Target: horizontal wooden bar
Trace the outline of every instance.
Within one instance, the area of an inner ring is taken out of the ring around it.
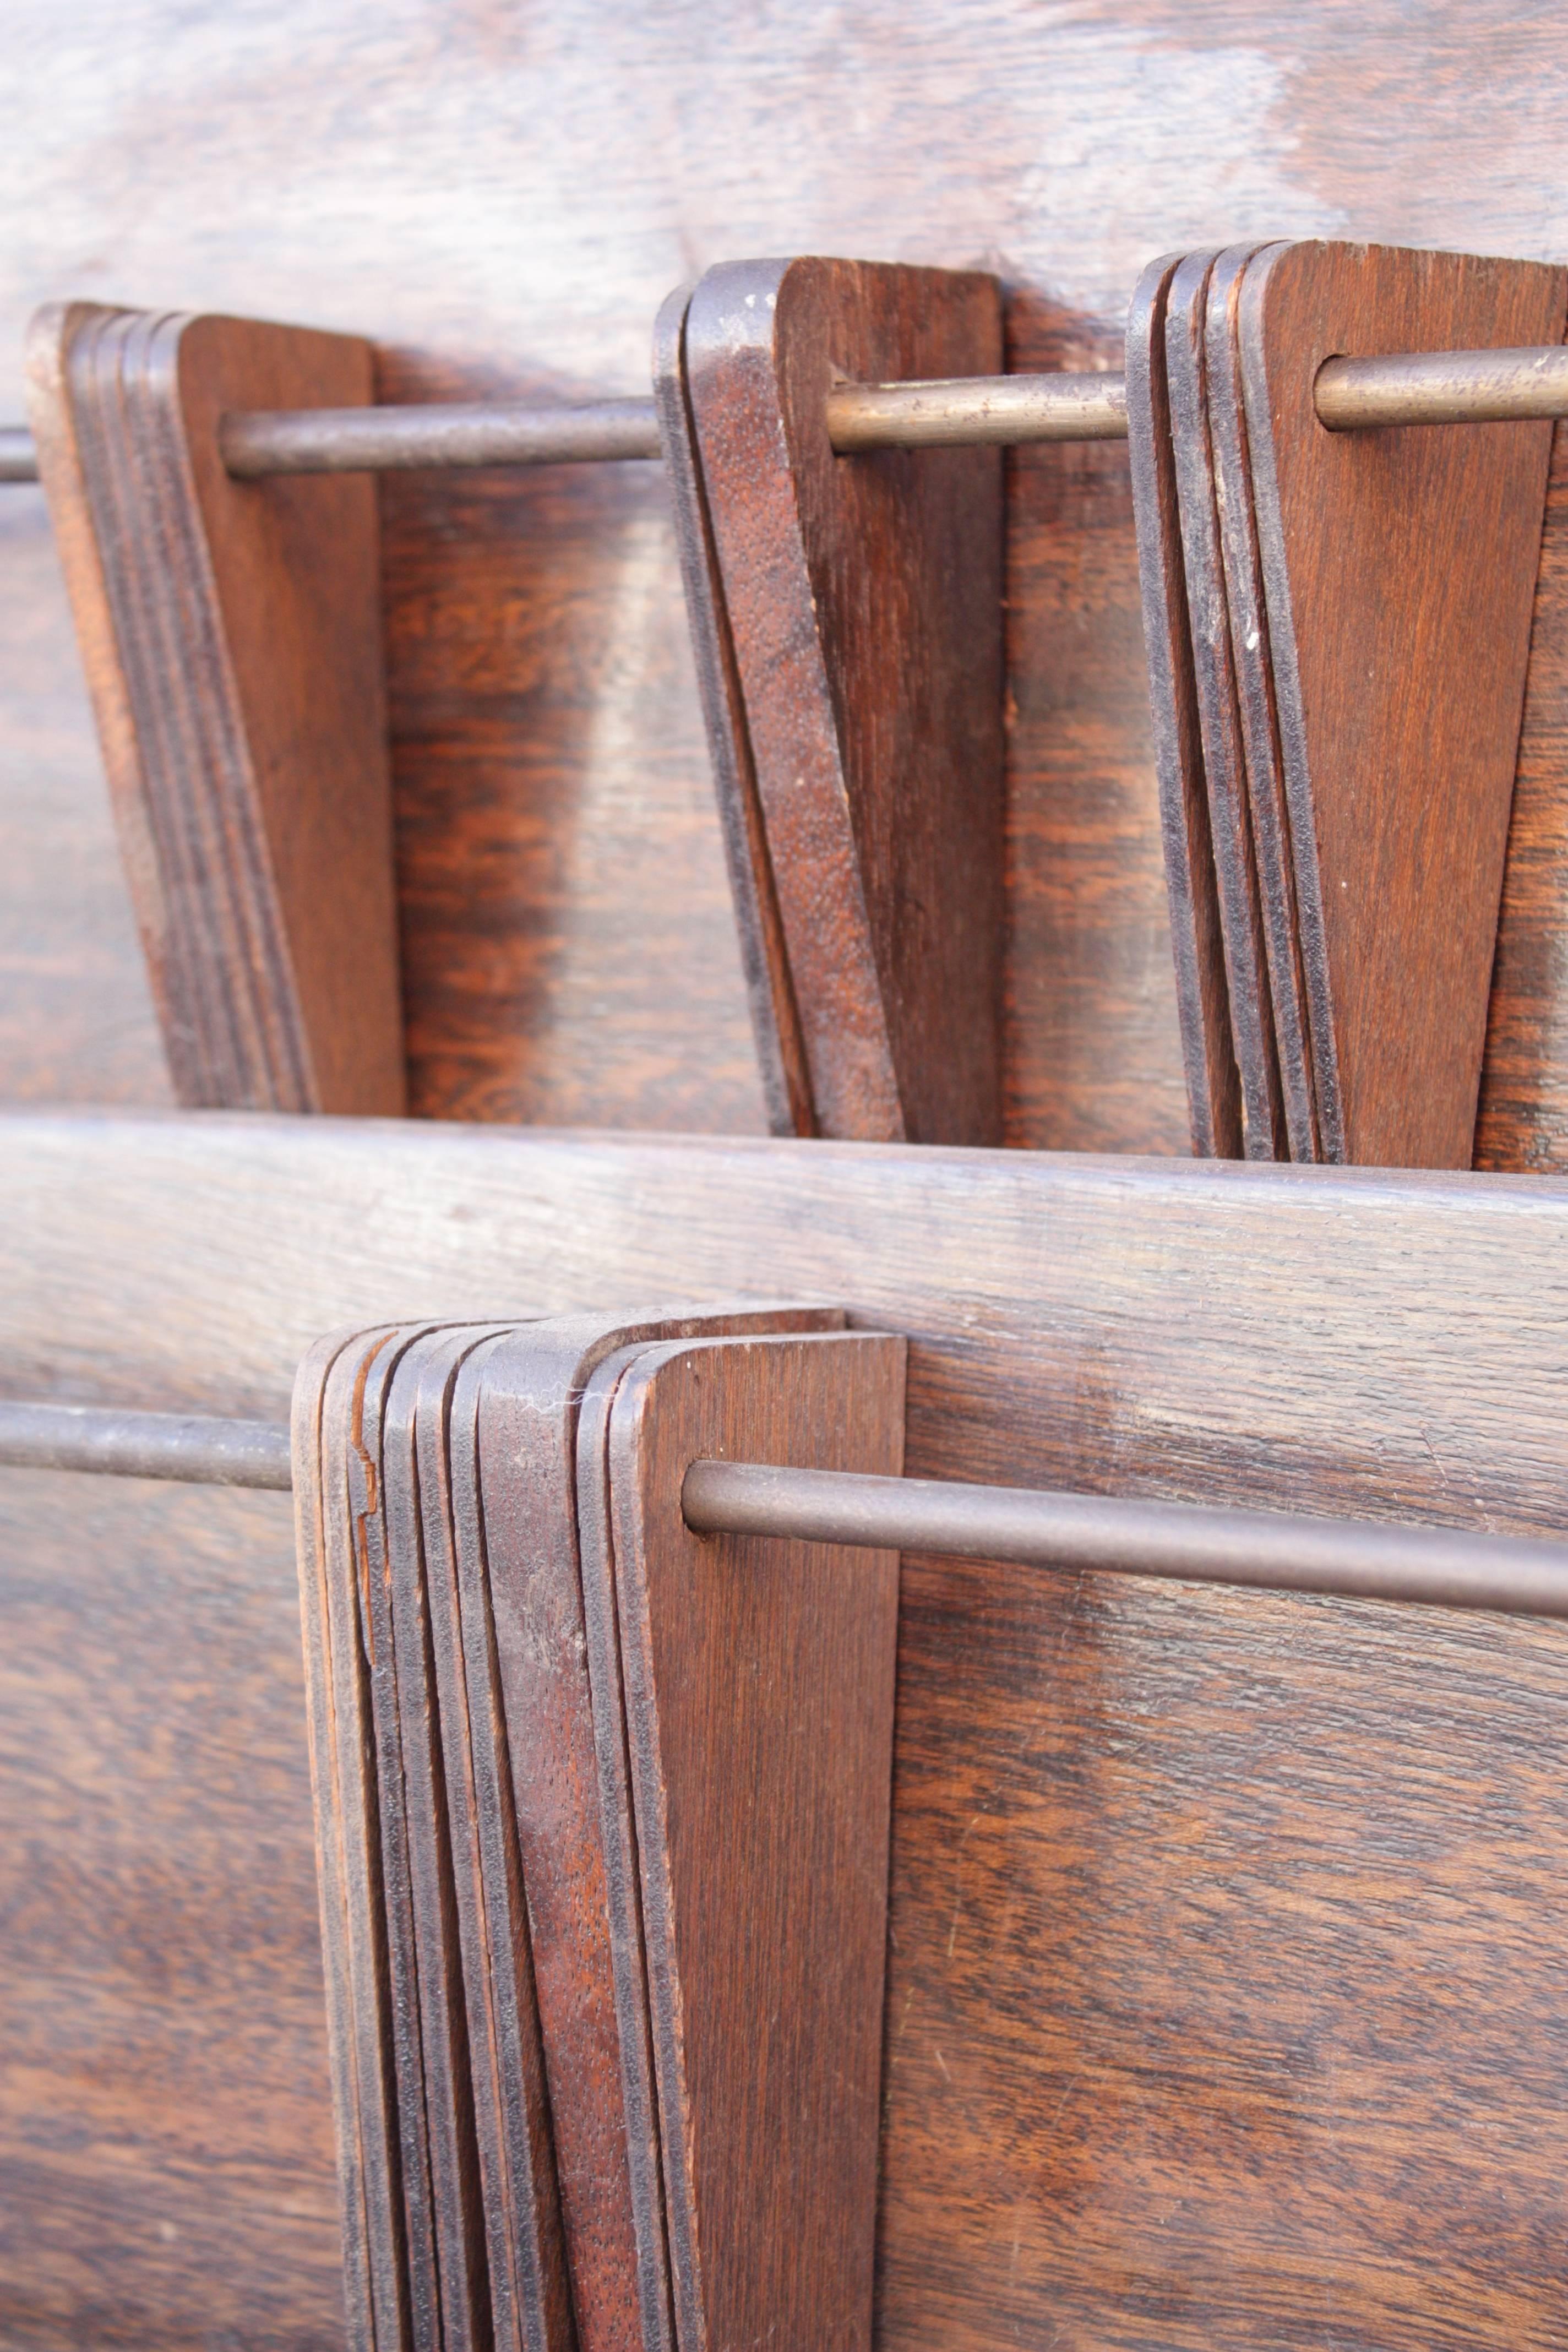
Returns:
[[[653,400],[630,397],[580,404],[437,404],[346,410],[257,411],[224,419],[220,444],[230,474],[245,479],[283,475],[656,459],[661,455]],[[900,447],[1032,445],[1127,437],[1125,378],[1120,373],[1056,373],[837,387],[827,397],[827,423],[833,447],[844,454]],[[1332,358],[1324,363],[1314,386],[1319,417],[1331,430],[1568,416],[1568,349],[1546,349]],[[0,482],[37,479],[31,436],[23,426],[0,427]]]
[[[1568,1413],[1568,1181],[1548,1178],[1150,1160],[230,1114],[16,1112],[0,1114],[0,1360],[11,1395],[284,1421],[297,1362],[321,1333],[398,1318],[568,1314],[616,1300],[689,1306],[759,1293],[843,1305],[857,1326],[904,1333],[910,1342],[906,1472],[922,1477],[1084,1492],[1112,1477],[1123,1496],[1435,1523],[1555,1540],[1564,1525],[1562,1433]]]

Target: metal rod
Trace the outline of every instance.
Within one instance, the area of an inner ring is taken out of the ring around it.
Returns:
[[[1335,431],[1387,426],[1555,418],[1568,415],[1568,349],[1554,347],[1437,352],[1373,358],[1340,356],[1325,361],[1314,382],[1314,400],[1320,421]]]
[[[37,458],[32,436],[27,427],[20,425],[0,426],[0,482],[36,482],[38,478]]]
[[[651,397],[608,400],[583,405],[531,406],[521,404],[410,405],[334,410],[230,414],[219,425],[220,448],[229,473],[244,479],[271,475],[438,467],[468,467],[658,458],[661,451],[655,404]]]
[[[289,1433],[286,1428],[256,1421],[47,1404],[0,1402],[0,1465],[287,1491],[291,1486]]]
[[[237,477],[643,460],[661,455],[653,400],[626,398],[577,405],[449,404],[237,413],[223,419],[219,437],[226,467]],[[827,397],[831,445],[842,454],[897,447],[1008,446],[1123,438],[1127,432],[1125,376],[1108,371],[837,387]],[[1331,431],[1568,416],[1568,349],[1547,348],[1329,359],[1321,369],[1313,391],[1320,420]],[[32,439],[25,426],[0,427],[0,482],[37,479]]]
[[[699,1460],[686,1473],[681,1499],[686,1523],[698,1532],[742,1534],[1001,1560],[1056,1570],[1104,1572],[1568,1619],[1568,1544],[1462,1531],[1056,1492]],[[288,1429],[253,1421],[0,1402],[0,1464],[287,1491],[292,1484]]]
[[[700,1461],[686,1474],[681,1502],[687,1523],[699,1532],[781,1536],[847,1545],[1006,1560],[1041,1569],[1097,1571],[1561,1618],[1568,1616],[1568,1545],[1460,1531],[1032,1490]]]
[[[834,449],[842,454],[891,447],[1025,444],[1125,438],[1128,432],[1125,376],[1118,373],[1063,373],[867,385],[847,383],[830,391],[826,403],[827,431]]]

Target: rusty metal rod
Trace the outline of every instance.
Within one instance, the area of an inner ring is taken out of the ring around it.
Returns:
[[[37,1403],[0,1402],[0,1465],[288,1491],[291,1485],[289,1434],[287,1428],[256,1421]]]
[[[1073,1572],[1086,1570],[1568,1619],[1568,1544],[1447,1529],[1016,1488],[699,1460],[686,1473],[681,1499],[687,1523],[697,1531],[792,1538],[855,1546],[1007,1560],[1023,1566]],[[285,1490],[291,1485],[289,1430],[256,1421],[25,1402],[0,1402],[0,1465]]]
[[[699,1532],[767,1536],[998,1560],[1057,1570],[1086,1570],[1559,1618],[1568,1617],[1568,1545],[1469,1532],[1046,1491],[700,1461],[687,1472],[681,1499],[687,1524]]]
[[[339,410],[237,413],[224,418],[219,434],[226,463],[236,477],[653,459],[661,454],[653,400],[626,398],[582,404],[439,404]],[[833,447],[844,454],[895,447],[1026,445],[1126,437],[1125,378],[1107,371],[837,387],[827,397],[827,423]],[[1568,416],[1568,349],[1548,348],[1329,359],[1320,371],[1313,391],[1320,419],[1331,430]],[[37,479],[36,457],[26,427],[0,427],[0,482]]]

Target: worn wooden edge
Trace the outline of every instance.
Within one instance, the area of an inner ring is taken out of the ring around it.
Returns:
[[[833,702],[822,657],[779,380],[776,340],[779,297],[792,262],[720,264],[707,271],[689,297],[683,332],[684,369],[715,546],[721,569],[781,919],[817,1126],[822,1132],[897,1139],[905,1130]],[[792,757],[784,774],[774,740],[784,716],[807,730],[816,751],[808,763]],[[795,835],[809,852],[810,872],[802,871]]]
[[[693,288],[688,285],[668,296],[656,320],[653,352],[654,392],[697,678],[735,914],[739,947],[770,1130],[779,1135],[811,1135],[816,1129],[808,1064],[794,993],[740,677],[686,378],[686,321]]]
[[[1245,1153],[1251,1160],[1286,1158],[1283,1110],[1255,856],[1220,546],[1205,361],[1204,320],[1215,254],[1205,250],[1187,257],[1173,275],[1166,307],[1167,377],[1189,617],[1225,951],[1229,1008],[1243,1103]]]
[[[93,519],[77,410],[68,385],[71,354],[79,338],[108,313],[96,303],[70,302],[46,306],[34,314],[26,334],[24,369],[28,416],[51,530],[61,566],[109,787],[120,850],[154,1000],[162,1008],[167,1001],[170,918],[150,813],[133,712],[119,657],[103,557]]]
[[[1126,330],[1126,371],[1131,473],[1141,598],[1180,1030],[1194,1151],[1202,1158],[1241,1158],[1243,1150],[1239,1083],[1232,1035],[1183,561],[1166,374],[1164,334],[1167,296],[1182,257],[1166,255],[1143,271],[1131,301]]]
[[[456,1366],[440,1368],[439,1398],[421,1390],[417,1429],[423,1509],[447,1522],[438,1544],[426,1538],[427,1556],[447,1552],[449,1583],[431,1580],[432,1643],[447,1772],[483,2210],[497,2346],[531,2352],[568,2352],[575,2342],[552,2126],[517,1824],[479,1489],[477,1404],[489,1359],[515,1334],[515,1324],[466,1349]]]
[[[1237,310],[1240,288],[1258,246],[1251,243],[1227,248],[1215,258],[1206,298],[1205,373],[1220,547],[1275,1037],[1289,1158],[1305,1162],[1320,1157],[1308,1025],[1310,1017],[1295,903],[1294,876],[1244,408],[1239,379]]]
[[[371,1726],[370,1663],[366,1653],[347,1466],[362,1389],[375,1357],[394,1336],[392,1326],[374,1326],[321,1349],[316,1397],[296,1389],[296,1431],[310,1413],[308,1441],[318,1448],[322,1541],[319,1601],[326,1675],[323,1710],[332,1747],[334,1821],[317,1850],[322,1899],[329,2030],[352,2037],[333,2067],[352,2087],[352,2135],[345,2152],[353,2174],[353,2206],[363,2211],[364,2294],[371,2342],[404,2343],[411,2325],[408,2254],[386,1924],[382,1905],[382,1828]],[[339,1902],[329,1923],[325,1852]]]
[[[1344,1108],[1325,942],[1321,877],[1305,760],[1306,731],[1299,656],[1282,524],[1265,341],[1266,305],[1269,277],[1292,247],[1281,242],[1261,252],[1245,278],[1237,309],[1237,344],[1254,488],[1254,509],[1268,623],[1284,787],[1294,863],[1298,916],[1321,1148],[1325,1160],[1342,1163],[1346,1156]]]
[[[420,1419],[432,1410],[441,1415],[445,1393],[463,1359],[491,1334],[484,1325],[426,1331],[401,1354],[386,1390],[381,1427],[382,1517],[385,1538],[386,1616],[392,1639],[426,2145],[442,2338],[448,2352],[490,2352],[494,2326],[480,2187],[466,1969],[458,1917],[454,1843],[468,1825],[459,1783],[448,1779],[446,1758],[457,1749],[465,1726],[445,1722],[435,1678],[436,1604],[431,1587],[450,1577],[447,1519],[429,1448],[420,1447]]]
[[[323,1475],[323,1400],[329,1375],[353,1338],[341,1332],[315,1342],[301,1360],[294,1382],[291,1417],[294,1514],[328,2042],[343,2255],[342,2274],[348,2339],[352,2347],[373,2342],[374,2302],[369,2261],[373,2226],[367,2205],[365,2137],[370,2126],[361,2110],[356,2054],[360,2027],[354,2014],[354,1982],[348,1952],[348,1886],[353,1865],[346,1835],[345,1807],[353,1800],[340,1755],[328,1585],[325,1518],[329,1505]]]
[[[353,703],[356,753],[348,773],[330,719],[321,743],[326,773],[310,779],[340,873],[337,891],[298,849],[300,764],[311,756],[311,725],[276,709],[268,665],[284,665],[286,702],[331,705],[334,646],[306,625],[310,577],[282,555],[281,518],[306,516],[299,484],[235,485],[221,466],[216,434],[240,348],[255,356],[263,405],[273,380],[314,383],[334,403],[374,397],[372,350],[362,340],[208,317],[76,303],[39,313],[28,337],[28,394],[45,490],[56,529],[132,898],[176,1096],[188,1106],[393,1113],[405,1104],[381,633],[377,502],[365,484],[351,492],[366,549],[358,563],[355,610],[334,609],[333,621],[366,646],[374,709]],[[253,563],[302,604],[279,614],[251,593]],[[346,856],[337,802],[366,817]],[[321,525],[342,535],[342,498]],[[315,690],[294,672],[316,663]]]

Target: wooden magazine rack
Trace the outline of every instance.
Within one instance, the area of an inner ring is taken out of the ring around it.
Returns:
[[[92,1804],[40,1840],[38,1898],[0,1936],[21,2045],[48,2053],[55,2203],[96,2196],[94,2084],[66,2061],[81,2014],[145,2015],[116,1971],[157,1946],[176,1985],[151,2038],[172,2074],[212,2044],[148,2177],[192,2179],[191,2122],[247,2168],[234,2204],[279,2240],[271,2340],[295,2347],[345,2325],[353,2352],[905,2352],[1062,2341],[1310,2341],[1325,2278],[1346,2341],[1541,2343],[1561,2326],[1561,1968],[1548,1898],[1564,1852],[1568,1189],[1471,1168],[1492,1040],[1531,1027],[1531,957],[1568,902],[1567,772],[1512,786],[1551,661],[1552,424],[1492,381],[1562,340],[1563,270],[1373,247],[1275,243],[1165,257],[1133,297],[1125,379],[1004,377],[1001,292],[990,277],[808,258],[712,269],[659,314],[650,398],[579,415],[377,410],[366,346],[304,331],[72,306],[34,330],[35,424],[180,1098],[203,1117],[8,1117],[0,1160],[1,1453],[24,1512],[58,1513],[59,1565],[5,1674],[19,1745],[130,1723],[143,1925],[125,1931],[127,1853]],[[663,457],[773,1138],[705,1140],[298,1115],[404,1105],[374,469],[437,460]],[[1005,446],[1128,432],[1194,1160],[1005,1152]],[[1500,2219],[1480,2244],[1460,2158],[1469,2137],[1493,2149]],[[278,1633],[291,1489],[305,1670]],[[250,2138],[264,2072],[288,2127]],[[115,1573],[132,1519],[148,1571]]]

